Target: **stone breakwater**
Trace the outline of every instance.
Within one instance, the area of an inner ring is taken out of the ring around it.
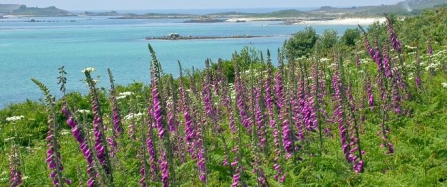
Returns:
[[[151,37],[146,37],[146,40],[197,40],[214,39],[229,39],[248,38],[254,38],[265,37],[269,37],[267,36],[260,36],[242,35],[235,35],[233,36],[174,36],[176,37],[169,36]]]

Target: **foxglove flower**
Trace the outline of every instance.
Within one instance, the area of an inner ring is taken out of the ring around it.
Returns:
[[[432,55],[433,54],[433,50],[430,42],[429,40],[427,43],[427,51],[429,55]]]
[[[153,141],[154,139],[152,135],[152,129],[151,125],[149,125],[146,142],[145,142],[146,144],[149,157],[150,171],[151,177],[151,181],[155,182],[157,178],[157,174],[159,170],[157,164],[157,160],[154,143]]]
[[[9,157],[10,181],[10,187],[16,187],[21,185],[23,181],[22,180],[22,174],[20,168],[20,158],[18,150],[17,152],[17,148],[14,144],[11,148],[11,151]]]
[[[392,74],[391,71],[391,67],[390,63],[391,60],[386,50],[384,49],[386,49],[384,46],[383,54],[383,58],[382,63],[384,71],[385,69],[385,74],[387,78],[391,78]]]
[[[109,183],[113,182],[111,163],[109,157],[109,151],[107,147],[107,140],[105,136],[105,132],[106,126],[103,124],[102,113],[96,88],[95,89],[95,84],[91,77],[90,71],[84,71],[89,88],[90,100],[92,109],[93,117],[93,131],[95,139],[94,147],[96,152],[96,156],[106,176],[105,182]]]
[[[244,94],[244,87],[240,76],[239,73],[236,73],[235,78],[235,89],[237,100],[237,107],[239,111],[240,117],[240,119],[242,123],[247,130],[248,133],[251,133],[252,123],[251,119],[247,116],[250,116],[245,112],[247,111],[246,108],[244,101],[245,101]]]
[[[166,153],[164,150],[161,155],[160,161],[160,167],[162,174],[162,181],[163,187],[167,187],[170,186],[169,179],[169,171],[168,162],[166,157]]]
[[[45,160],[51,172],[50,177],[53,181],[53,186],[63,186],[64,182],[68,184],[72,182],[71,181],[62,177],[62,172],[64,169],[61,160],[60,147],[58,139],[58,125],[56,121],[57,118],[55,108],[56,108],[55,103],[55,99],[50,93],[48,88],[42,83],[35,79],[31,79],[42,91],[45,97],[47,108],[48,115],[47,119],[48,129],[47,137],[46,139],[48,143],[47,146],[48,147],[46,160]]]
[[[257,126],[258,138],[259,141],[257,146],[258,146],[262,149],[263,149],[267,140],[265,134],[266,136],[266,130],[264,122],[264,113],[261,108],[262,107],[261,92],[259,88],[254,88],[256,100],[255,113],[255,117]]]
[[[333,99],[336,104],[335,106],[334,113],[335,118],[337,121],[339,126],[339,130],[341,141],[342,150],[345,158],[348,162],[350,162],[349,153],[350,147],[348,141],[348,134],[347,130],[345,126],[346,121],[344,121],[344,115],[342,100],[342,92],[340,89],[340,82],[339,75],[338,71],[336,72],[335,72],[333,77],[332,82],[334,90]]]
[[[113,157],[119,151],[117,145],[116,140],[123,132],[121,121],[120,111],[116,100],[115,89],[113,77],[110,69],[108,69],[108,71],[110,82],[110,87],[111,85],[110,92],[110,100],[112,107],[112,111],[113,133],[113,137],[107,138],[107,141],[111,147],[112,151],[111,150],[112,156]]]
[[[64,114],[67,119],[66,122],[71,128],[71,132],[72,134],[79,144],[79,146],[87,162],[87,173],[89,177],[87,185],[90,187],[94,186],[95,184],[96,175],[94,169],[93,156],[92,151],[85,139],[85,137],[78,123],[72,114],[68,109],[66,102],[64,102],[64,105],[62,109],[62,113]]]
[[[398,38],[393,27],[390,19],[386,15],[387,30],[389,34],[389,36],[393,49],[400,53],[402,52],[401,42]]]
[[[371,83],[367,78],[366,83],[367,91],[368,99],[368,103],[371,110],[375,109],[374,108],[374,95],[372,89]]]
[[[360,59],[358,54],[356,54],[356,59],[355,60],[357,67],[360,67]]]

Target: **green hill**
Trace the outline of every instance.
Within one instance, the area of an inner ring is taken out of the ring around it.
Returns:
[[[340,8],[325,6],[318,9],[309,11],[309,13],[331,15],[353,15],[357,16],[366,15],[366,16],[373,15],[382,15],[385,13],[390,13],[402,15],[415,15],[420,13],[424,9],[438,7],[446,4],[446,0],[407,0],[391,5],[365,6],[346,8]]]
[[[17,4],[0,4],[0,13],[9,13],[13,11],[14,10],[18,9],[21,6]]]
[[[10,12],[4,12],[5,14],[16,15],[36,16],[67,16],[74,15],[68,11],[57,8],[53,6],[48,7],[44,8],[32,7],[28,7],[25,5],[19,5],[18,7],[10,6],[0,6],[0,7],[4,7],[1,10],[7,11],[9,8]]]
[[[421,9],[432,8],[438,5],[444,4],[447,3],[447,1],[443,0],[405,0],[407,1],[400,2],[396,5],[399,6],[401,6],[406,8],[415,9]]]

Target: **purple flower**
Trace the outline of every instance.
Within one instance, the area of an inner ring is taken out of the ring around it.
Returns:
[[[430,42],[429,40],[427,43],[427,50],[429,55],[432,55],[433,54],[433,50]]]
[[[100,164],[106,175],[107,179],[104,179],[108,182],[112,182],[112,174],[111,163],[109,157],[109,152],[107,148],[107,142],[104,131],[106,130],[106,126],[103,124],[102,113],[96,88],[95,89],[95,84],[90,75],[90,71],[84,71],[89,88],[90,99],[92,110],[94,120],[93,121],[93,129],[95,140],[94,147],[96,151],[96,156]]]
[[[169,182],[169,171],[168,162],[166,157],[166,153],[164,150],[161,155],[160,162],[160,167],[162,174],[162,179],[163,187],[168,187],[170,185]]]
[[[398,38],[393,27],[390,19],[386,16],[387,24],[387,28],[389,35],[390,40],[393,48],[395,50],[399,53],[401,53],[402,49],[401,45],[401,41]]]
[[[195,153],[194,148],[192,145],[194,140],[196,136],[196,132],[193,123],[192,118],[190,114],[190,109],[188,105],[188,98],[187,94],[184,89],[182,81],[181,80],[179,88],[182,102],[183,114],[185,126],[185,139],[188,146],[188,150],[191,156],[194,157]]]
[[[22,180],[22,174],[20,168],[20,158],[19,153],[15,145],[14,144],[11,148],[11,150],[9,158],[10,162],[9,161],[10,177],[10,187],[15,187],[20,186],[23,181]]]
[[[419,89],[421,86],[421,80],[420,76],[416,76],[415,79],[415,83]]]
[[[394,152],[393,144],[389,142],[388,142],[387,146],[390,154],[393,154]]]
[[[117,144],[116,144],[116,140],[120,134],[121,135],[123,132],[123,128],[122,128],[120,112],[116,99],[115,92],[115,88],[114,83],[113,76],[110,69],[108,69],[108,71],[111,89],[110,87],[110,100],[112,107],[112,112],[113,132],[113,138],[108,142],[115,142],[111,144],[112,149],[112,154],[115,154],[118,150]]]
[[[233,175],[233,180],[232,187],[236,187],[240,185],[240,174],[237,172],[234,174]],[[237,171],[239,170],[235,170]]]
[[[374,95],[372,91],[372,87],[370,81],[366,80],[367,91],[368,97],[368,103],[371,110],[375,109],[374,108]]]
[[[93,186],[95,185],[95,181],[96,175],[94,170],[92,169],[94,165],[93,162],[93,157],[92,152],[90,148],[85,140],[83,133],[82,133],[77,121],[74,119],[72,114],[68,109],[67,104],[68,103],[64,102],[64,106],[62,108],[62,112],[65,116],[67,118],[66,123],[72,128],[71,130],[72,134],[79,144],[79,147],[85,158],[87,162],[87,173],[89,177],[89,181],[88,186]]]
[[[243,86],[241,78],[239,75],[239,73],[238,72],[236,77],[235,84],[235,89],[237,100],[237,107],[239,111],[241,121],[244,126],[247,130],[248,133],[251,133],[252,123],[251,118],[249,118],[246,112],[246,107],[244,101],[245,101],[244,94]]]
[[[287,153],[291,153],[293,151],[292,146],[292,142],[291,131],[289,127],[289,123],[287,119],[286,118],[283,122],[282,127],[283,142],[283,146]]]
[[[396,84],[398,83],[394,83],[393,86],[393,99],[394,111],[396,114],[400,114],[400,104],[401,98],[399,93],[398,86]]]
[[[383,69],[385,70],[385,74],[387,78],[391,78],[392,74],[391,71],[390,58],[387,52],[384,47],[383,54],[383,62],[382,60]]]
[[[261,92],[259,88],[254,88],[255,96],[256,97],[255,116],[257,126],[258,138],[259,141],[258,144],[261,148],[264,147],[267,140],[265,136],[266,132],[265,132],[266,130],[264,122],[264,114],[261,108],[262,103],[261,98]]]
[[[363,161],[361,160],[359,161],[353,165],[353,170],[354,168],[355,173],[361,173],[363,170]]]
[[[148,135],[146,140],[146,144],[149,157],[150,171],[151,177],[151,181],[156,181],[158,171],[156,154],[154,145],[153,141],[152,132],[152,128],[153,127],[149,126]]]
[[[360,67],[360,61],[359,56],[360,55],[356,54],[356,59],[355,60],[357,67]]]
[[[152,92],[153,104],[153,113],[155,121],[156,126],[158,129],[158,134],[159,138],[163,139],[165,134],[165,130],[163,126],[162,119],[162,109],[160,105],[161,105],[159,97],[158,88],[157,83],[153,84]]]
[[[275,86],[275,94],[277,110],[280,111],[281,111],[281,109],[284,105],[284,97],[283,90],[282,79],[281,74],[279,69],[276,73],[275,78],[276,85]]]

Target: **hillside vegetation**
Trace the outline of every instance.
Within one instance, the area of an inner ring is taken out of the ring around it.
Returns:
[[[151,84],[136,83],[128,85],[114,85],[113,71],[109,70],[110,88],[96,88],[95,68],[89,67],[82,70],[90,93],[86,95],[76,92],[66,93],[66,73],[63,66],[58,69],[60,90],[49,90],[37,80],[32,80],[43,93],[42,101],[29,101],[10,105],[0,111],[0,186],[62,186],[69,184],[76,186],[294,186],[447,186],[447,49],[445,24],[447,7],[424,11],[421,15],[400,20],[393,16],[387,16],[387,23],[375,23],[367,28],[349,29],[340,38],[334,30],[327,30],[319,36],[311,26],[298,32],[285,42],[283,48],[277,51],[279,59],[270,59],[270,51],[262,52],[249,48],[234,53],[232,60],[207,61],[204,70],[183,70],[179,61],[179,78],[163,72],[163,62],[159,62],[152,46],[147,45],[152,58],[148,67]],[[53,98],[53,92],[63,92],[63,98]]]
[[[380,16],[386,13],[390,13],[398,15],[417,15],[421,13],[425,9],[430,9],[432,8],[446,5],[446,1],[442,0],[406,0],[400,2],[396,4],[387,5],[369,6],[363,6],[346,8],[324,7],[315,10],[309,11],[309,13],[318,14],[332,15],[353,16],[373,16],[371,15]]]

